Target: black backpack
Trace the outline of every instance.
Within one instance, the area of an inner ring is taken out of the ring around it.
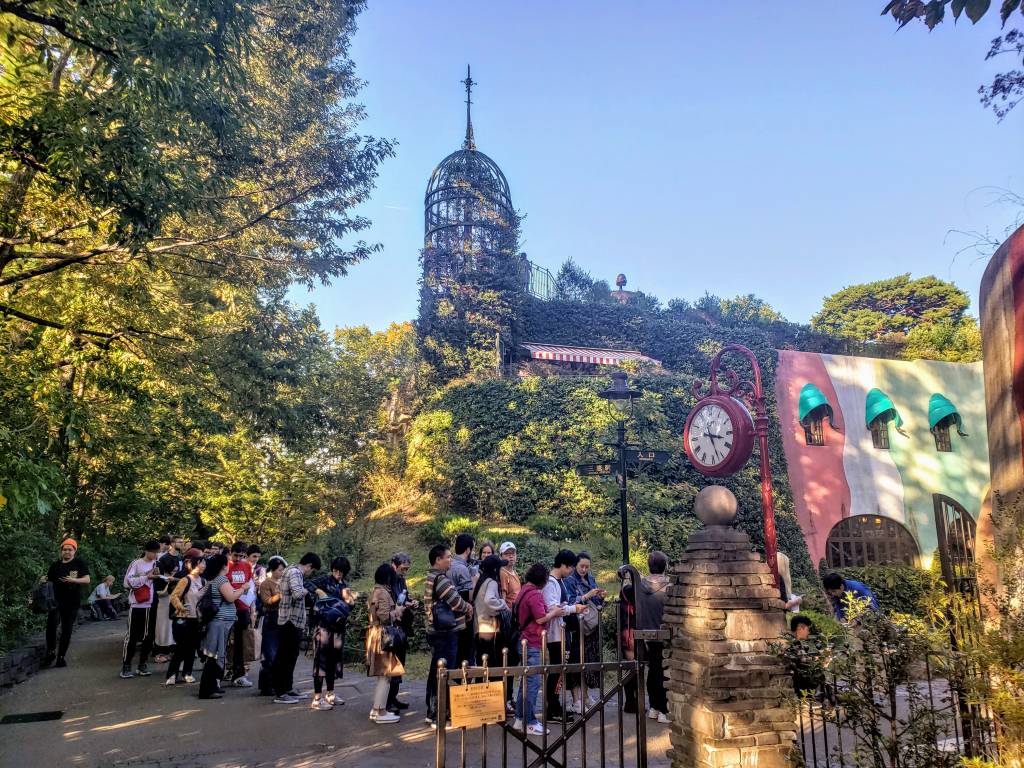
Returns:
[[[48,580],[39,584],[33,591],[31,597],[30,607],[33,613],[40,614],[47,614],[57,607],[53,582]]]
[[[197,617],[202,627],[209,624],[216,616],[220,607],[215,600],[211,582],[197,603]],[[221,604],[224,602],[221,596]]]

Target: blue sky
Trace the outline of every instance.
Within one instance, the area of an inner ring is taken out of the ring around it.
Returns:
[[[465,124],[461,81],[469,62],[476,80],[474,122],[478,147],[500,164],[509,180],[514,204],[525,216],[522,245],[532,260],[555,271],[568,256],[610,283],[621,270],[634,288],[668,298],[757,293],[793,321],[807,321],[827,295],[847,285],[909,272],[952,280],[969,292],[976,313],[978,284],[985,264],[974,253],[956,254],[971,241],[950,230],[987,231],[1000,236],[1020,209],[993,203],[995,187],[1024,192],[1020,174],[1024,104],[1001,123],[979,104],[976,90],[999,68],[983,59],[999,24],[995,14],[977,26],[944,24],[931,33],[918,23],[898,32],[891,19],[879,17],[882,0],[851,2],[756,2],[466,1],[370,0],[351,51],[366,86],[360,96],[369,113],[360,131],[398,140],[397,156],[383,165],[373,198],[358,211],[374,221],[365,238],[384,249],[327,288],[293,290],[294,301],[315,303],[326,328],[364,324],[376,329],[416,316],[423,192],[434,165],[461,144]]]

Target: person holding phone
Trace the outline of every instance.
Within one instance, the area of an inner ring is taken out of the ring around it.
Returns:
[[[582,551],[577,554],[577,563],[572,573],[563,580],[571,603],[582,607],[579,614],[580,624],[579,633],[574,635],[572,642],[574,646],[578,646],[580,633],[583,637],[584,663],[601,662],[600,633],[597,625],[607,592],[597,586],[592,571],[592,558],[588,552]],[[585,705],[582,686],[573,690],[574,699],[569,711],[579,714],[583,712],[584,706],[595,706],[599,700],[599,673],[592,672],[583,674],[583,681],[588,691]]]
[[[159,569],[156,562],[160,552],[160,542],[154,539],[146,542],[143,547],[143,556],[130,563],[122,584],[129,592],[129,610],[128,623],[123,648],[121,678],[128,679],[138,676],[149,676],[148,661],[153,645],[154,635],[155,614],[153,607],[156,589],[153,581],[159,578]],[[134,674],[130,666],[136,650],[141,645],[138,665]]]

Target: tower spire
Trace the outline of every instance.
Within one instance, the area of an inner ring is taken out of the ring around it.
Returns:
[[[465,149],[474,150],[476,149],[474,134],[471,119],[471,90],[473,85],[478,84],[472,80],[470,66],[467,64],[467,76],[465,80],[461,81],[465,86],[466,92],[467,119],[466,130],[466,134],[463,146]]]

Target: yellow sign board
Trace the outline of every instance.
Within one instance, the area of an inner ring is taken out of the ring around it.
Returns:
[[[504,686],[501,681],[484,683],[476,683],[465,685],[453,685],[449,687],[452,728],[466,727],[473,728],[484,725],[504,722],[506,716]]]

